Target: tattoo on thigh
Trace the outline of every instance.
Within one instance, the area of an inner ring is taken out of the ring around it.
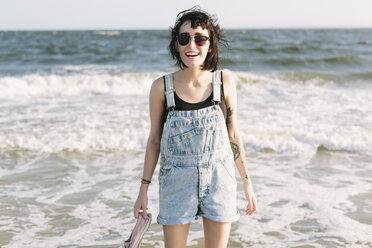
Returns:
[[[234,160],[237,160],[235,159],[239,158],[240,154],[240,147],[236,144],[232,142],[230,142],[231,148],[234,156]]]

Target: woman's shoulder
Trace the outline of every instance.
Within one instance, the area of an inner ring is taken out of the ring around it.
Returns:
[[[223,69],[222,72],[222,80],[224,87],[224,89],[228,90],[228,91],[232,89],[230,88],[235,88],[235,81],[234,77],[233,72],[227,69]]]
[[[161,76],[157,78],[153,81],[151,88],[150,95],[152,95],[156,97],[157,98],[164,99],[163,94],[164,96],[164,81],[163,76]]]
[[[159,88],[163,90],[164,90],[164,82],[165,84],[164,79],[165,81],[164,77],[167,75],[171,75],[176,73],[175,72],[172,72],[164,74],[163,75],[154,80],[153,85],[153,87]]]
[[[159,86],[163,85],[164,81],[163,76],[159,76],[161,77],[156,78],[153,83],[152,86],[155,87],[161,87]]]

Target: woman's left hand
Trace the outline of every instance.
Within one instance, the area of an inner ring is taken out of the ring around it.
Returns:
[[[257,209],[257,202],[252,186],[250,182],[248,183],[244,183],[244,188],[245,196],[248,202],[246,209],[246,215],[250,215],[254,213]]]

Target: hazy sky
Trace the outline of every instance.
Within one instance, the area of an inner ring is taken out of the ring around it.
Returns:
[[[277,28],[310,27],[342,27],[346,28],[359,27],[372,27],[372,0],[246,0],[186,0],[182,1],[168,0],[158,1],[140,0],[7,0],[0,0],[0,30],[35,30],[46,29],[50,30],[69,29],[166,29],[173,25],[177,14],[181,11],[197,4],[210,13],[217,15],[220,25],[224,28]]]

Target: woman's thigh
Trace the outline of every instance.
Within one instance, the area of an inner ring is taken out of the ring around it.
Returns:
[[[190,226],[190,222],[189,224],[177,225],[163,225],[164,240],[165,244],[165,248],[185,248],[189,231]]]
[[[205,217],[203,217],[204,234],[205,244],[205,248],[226,248],[229,238],[231,226],[230,222],[221,223],[223,222],[216,222],[209,219]]]

